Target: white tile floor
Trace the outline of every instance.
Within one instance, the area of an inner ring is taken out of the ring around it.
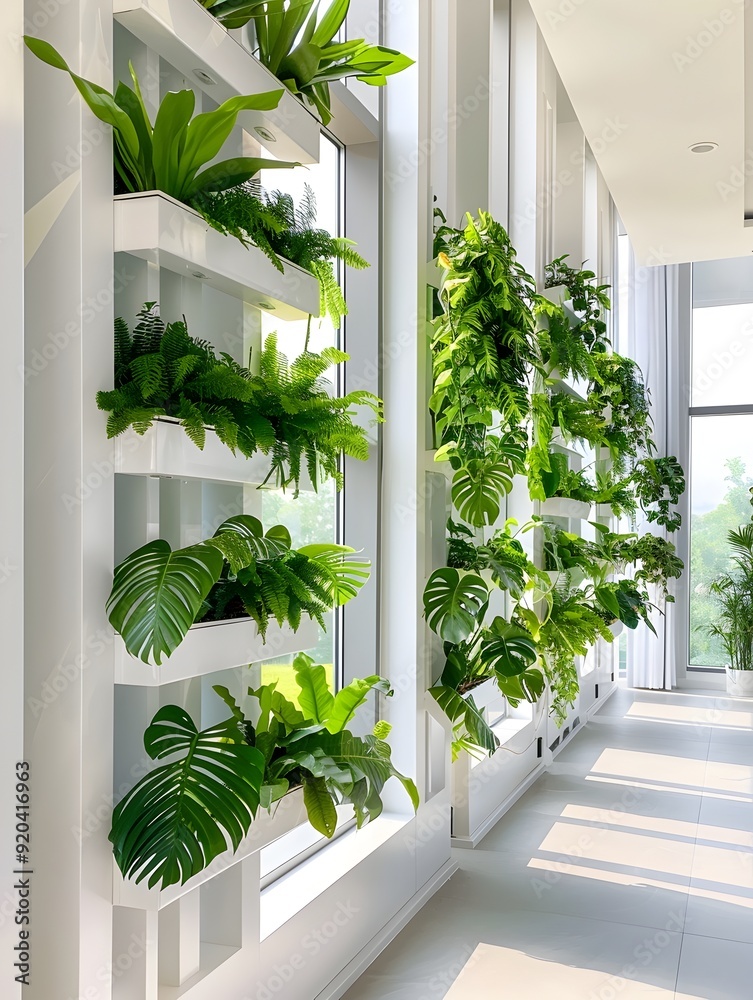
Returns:
[[[560,754],[552,766],[473,851],[455,851],[461,870],[437,894],[347,994],[345,1000],[497,1000],[627,1000],[647,996],[660,1000],[751,1000],[753,996],[753,701],[731,701],[716,695],[619,691]]]

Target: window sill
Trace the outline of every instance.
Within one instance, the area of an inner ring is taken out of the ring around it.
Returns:
[[[355,830],[350,831],[265,889],[261,894],[260,907],[260,940],[264,941],[324,892],[355,868],[371,854],[403,829],[413,819],[412,814],[388,814],[382,816],[359,831]]]

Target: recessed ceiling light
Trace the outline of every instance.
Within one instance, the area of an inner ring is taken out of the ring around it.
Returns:
[[[270,311],[274,311],[276,307],[274,304],[266,301],[260,301],[258,304],[258,308]]]
[[[267,141],[272,142],[276,142],[276,136],[269,130],[262,126],[255,126],[254,130],[259,137]]]
[[[708,153],[718,148],[718,143],[710,141],[700,142],[692,144],[689,148],[693,153]]]
[[[200,271],[192,271],[192,276],[198,279],[206,279],[207,275],[204,273]]]
[[[206,85],[215,85],[217,82],[215,78],[202,69],[198,68],[193,71],[196,78],[202,83]]]

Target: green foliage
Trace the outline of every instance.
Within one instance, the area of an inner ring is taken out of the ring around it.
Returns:
[[[449,542],[448,547],[448,566],[456,569],[479,573],[490,569],[493,582],[503,590],[508,591],[513,599],[518,600],[529,585],[529,580],[539,578],[537,567],[528,558],[520,542],[513,536],[511,528],[516,522],[509,519],[503,528],[496,531],[489,541],[481,545],[473,544],[474,533],[464,525],[455,523],[451,519],[448,523]]]
[[[595,272],[582,268],[573,268],[566,263],[568,255],[564,255],[546,266],[545,271],[545,283],[547,288],[563,285],[567,287],[572,306],[576,313],[579,321],[573,330],[577,338],[594,354],[607,350],[609,346],[606,323],[602,315],[612,307],[608,293],[610,285],[597,285]]]
[[[213,537],[195,545],[173,552],[165,540],[155,540],[135,551],[115,569],[113,588],[106,604],[110,622],[121,635],[129,653],[145,661],[160,664],[163,655],[170,657],[195,622],[251,617],[264,637],[272,619],[281,626],[287,622],[296,632],[304,615],[314,618],[325,629],[324,615],[352,598],[368,579],[370,563],[353,559],[354,549],[333,544],[310,546],[303,550],[292,550],[287,530],[279,524],[265,534],[260,521],[248,515],[239,515],[223,522]]]
[[[108,437],[117,436],[130,427],[143,435],[159,416],[178,418],[190,438],[202,450],[205,444],[207,427],[211,427],[227,447],[248,457],[258,451],[271,456],[271,469],[263,485],[272,480],[278,487],[298,489],[303,469],[307,469],[315,491],[323,478],[333,477],[341,487],[342,477],[339,465],[341,454],[362,460],[369,458],[366,432],[354,422],[355,406],[367,406],[381,421],[381,402],[369,392],[357,391],[340,398],[329,395],[329,384],[323,377],[331,366],[345,363],[349,356],[333,348],[325,348],[320,355],[305,351],[291,365],[277,347],[276,334],[267,336],[261,355],[259,376],[235,362],[226,352],[218,356],[208,342],[190,338],[185,321],[163,324],[154,303],[145,303],[132,336],[122,318],[115,321],[115,388],[97,393],[97,405],[108,413]]]
[[[347,308],[333,264],[339,262],[355,269],[364,269],[370,265],[356,252],[353,241],[332,236],[326,231],[316,227],[316,200],[312,189],[306,184],[304,198],[296,208],[291,195],[278,191],[269,194],[261,190],[254,181],[225,191],[208,195],[201,203],[201,211],[212,225],[224,233],[233,235],[245,244],[252,243],[262,249],[279,270],[283,270],[282,258],[293,262],[316,276],[320,286],[320,315],[329,316],[335,328],[339,327]]]
[[[741,457],[727,460],[726,490],[722,500],[712,509],[702,513],[693,513],[690,534],[690,584],[688,588],[690,599],[690,663],[697,665],[723,666],[729,659],[719,638],[709,633],[708,626],[718,622],[718,601],[711,588],[712,582],[731,569],[731,550],[728,543],[728,533],[743,524],[749,517],[753,478],[748,473]]]
[[[514,476],[524,469],[525,452],[512,435],[507,435],[505,440],[492,435],[486,438],[484,454],[479,457],[472,453],[464,459],[460,458],[459,452],[454,445],[445,446],[438,451],[436,458],[440,460],[446,456],[452,457],[459,466],[453,477],[451,493],[453,503],[462,519],[476,527],[494,523],[500,515],[502,499],[512,488]]]
[[[506,231],[485,212],[475,221],[470,216],[464,231],[443,227],[436,234],[442,246],[438,261],[446,271],[441,293],[444,312],[435,322],[432,345],[434,390],[430,403],[440,444],[455,441],[463,454],[472,446],[477,455],[483,452],[483,441],[493,413],[500,413],[502,432],[517,431],[529,413],[528,382],[531,367],[536,360],[534,322],[531,303],[534,294],[533,281],[518,262]]]
[[[457,570],[447,567],[436,570],[428,580],[424,593],[424,610],[429,627],[447,642],[459,643],[466,639],[473,631],[477,617],[488,602],[488,589],[483,579],[473,574],[460,574]]]
[[[684,563],[677,555],[674,544],[661,537],[648,533],[623,544],[619,551],[618,558],[625,563],[637,565],[633,580],[637,583],[642,582],[660,587],[667,602],[673,602],[674,598],[668,590],[670,580],[680,578],[684,569]]]
[[[636,458],[656,450],[651,436],[653,427],[650,411],[650,399],[639,367],[633,360],[614,353],[602,353],[594,356],[598,374],[597,380],[592,384],[588,402],[592,410],[606,413],[605,425],[600,442],[607,446],[618,469],[623,469],[626,457]]]
[[[378,45],[371,45],[362,39],[339,41],[338,37],[348,14],[350,0],[333,0],[320,18],[320,0],[269,0],[262,4],[248,0],[201,0],[227,28],[241,27],[254,18],[259,60],[278,77],[292,93],[298,96],[318,114],[323,124],[328,125],[332,118],[329,86],[331,82],[353,77],[375,87],[385,85],[388,76],[401,72],[413,64],[413,60],[395,50]]]
[[[265,111],[278,107],[283,90],[228,99],[215,110],[194,116],[195,95],[192,90],[168,92],[163,99],[154,122],[150,119],[133,66],[129,66],[134,89],[120,82],[114,96],[103,88],[80,77],[71,70],[63,58],[48,42],[24,35],[26,46],[42,61],[53,67],[68,73],[79,92],[95,116],[113,128],[115,173],[124,192],[159,190],[189,205],[211,192],[222,191],[247,181],[262,169],[289,168],[298,164],[250,157],[237,157],[207,165],[216,158],[235,127],[238,114],[246,110]]]
[[[539,322],[539,329],[537,333],[538,348],[548,377],[583,379],[590,381],[597,379],[598,375],[591,347],[581,336],[586,333],[586,327],[582,324],[573,324],[564,308],[540,296],[534,310]]]
[[[110,836],[116,861],[124,876],[138,882],[148,877],[149,888],[161,882],[161,888],[186,881],[206,868],[217,857],[229,849],[237,850],[248,830],[259,806],[264,760],[260,751],[247,744],[236,720],[232,719],[200,732],[184,709],[169,704],[158,711],[145,733],[144,746],[152,760],[172,759],[148,773],[115,808]]]
[[[585,655],[598,638],[613,642],[613,636],[603,618],[585,598],[582,591],[554,588],[546,597],[546,613],[537,626],[533,625],[533,638],[536,643],[552,693],[552,713],[560,726],[566,720],[568,707],[573,705],[579,689],[576,658]],[[532,623],[532,615],[526,615],[523,620],[530,627]]]
[[[753,517],[749,522],[741,527],[728,532],[727,541],[732,551],[731,568],[713,581],[710,589],[717,602],[717,620],[707,626],[708,633],[720,641],[727,657],[727,665],[736,670],[753,670]]]
[[[301,692],[301,711],[277,691],[274,684],[248,691],[256,710],[251,723],[224,686],[214,689],[231,710],[230,719],[200,732],[184,709],[169,704],[158,711],[144,736],[145,747],[152,760],[170,760],[145,775],[115,808],[110,836],[116,861],[125,878],[164,888],[197,875],[228,850],[237,851],[261,807],[268,809],[291,789],[302,786],[310,823],[328,838],[335,832],[338,803],[352,802],[358,827],[382,813],[381,793],[387,781],[395,776],[403,785],[415,810],[420,802],[415,784],[394,767],[387,738],[391,727],[383,721],[376,725],[373,736],[356,737],[346,728],[372,690],[390,696],[390,683],[376,676],[353,682],[334,696],[327,690],[323,669],[301,653],[294,665]]]
[[[680,528],[682,521],[679,511],[673,510],[686,488],[684,472],[680,464],[674,456],[660,458],[645,458],[638,462],[635,469],[633,479],[637,496],[647,520],[663,526],[669,531],[674,531]]]

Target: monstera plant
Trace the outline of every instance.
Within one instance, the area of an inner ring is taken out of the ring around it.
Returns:
[[[254,722],[247,718],[226,687],[214,689],[232,711],[229,719],[200,732],[185,710],[171,704],[158,710],[145,734],[144,745],[151,759],[162,763],[142,778],[114,809],[110,838],[117,863],[124,877],[163,889],[199,874],[227,850],[237,851],[260,809],[271,809],[286,793],[301,786],[309,820],[317,831],[330,838],[337,828],[337,805],[350,802],[359,828],[382,813],[382,788],[392,776],[402,783],[415,810],[419,803],[416,785],[394,767],[388,741],[391,725],[381,720],[369,736],[356,736],[347,728],[372,691],[390,696],[389,682],[376,676],[355,681],[333,695],[326,683],[325,668],[301,653],[293,664],[299,693],[295,705],[271,684],[249,692]]]
[[[279,524],[265,533],[260,520],[249,515],[237,515],[222,523],[213,537],[175,552],[163,538],[147,543],[126,558],[115,570],[113,586],[107,604],[109,619],[131,655],[159,665],[176,650],[194,623],[238,617],[252,617],[263,637],[271,621],[297,629],[304,614],[325,626],[324,615],[335,606],[341,606],[355,597],[370,575],[370,562],[354,558],[354,549],[331,543],[313,544],[294,551],[288,530]]]

